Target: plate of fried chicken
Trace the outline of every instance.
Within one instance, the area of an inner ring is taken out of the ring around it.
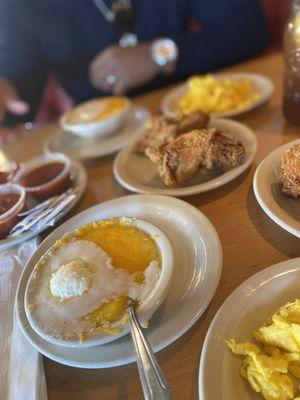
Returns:
[[[253,185],[256,198],[258,202],[267,215],[277,224],[290,233],[300,238],[300,139],[288,143],[276,149],[263,160],[257,168],[254,177]]]
[[[257,148],[257,139],[251,130],[243,124],[228,119],[212,118],[198,110],[186,115],[176,118],[170,118],[162,115],[153,117],[145,126],[141,136],[135,143],[122,150],[115,159],[113,170],[115,177],[120,184],[127,189],[139,193],[149,193],[164,194],[181,197],[209,191],[223,185],[232,180],[244,172],[252,162],[255,156]]]

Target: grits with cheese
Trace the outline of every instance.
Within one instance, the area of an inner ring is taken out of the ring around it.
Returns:
[[[50,336],[56,339],[76,340],[83,341],[91,334],[97,331],[102,331],[110,333],[119,333],[127,322],[127,309],[129,301],[133,301],[138,304],[142,303],[157,284],[161,271],[161,260],[160,253],[154,240],[149,234],[135,226],[133,219],[126,219],[111,218],[86,225],[57,241],[40,260],[36,265],[28,285],[27,306],[27,311],[38,328]]]

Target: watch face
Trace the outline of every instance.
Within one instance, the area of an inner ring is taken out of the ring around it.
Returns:
[[[163,39],[159,39],[154,42],[151,49],[152,57],[155,62],[160,66],[164,66],[168,63],[172,62],[176,60],[178,55],[178,51],[176,43],[172,40],[167,38]]]

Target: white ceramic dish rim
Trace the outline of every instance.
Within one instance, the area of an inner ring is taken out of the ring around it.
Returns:
[[[206,334],[201,353],[200,360],[198,382],[199,400],[205,400],[205,394],[206,390],[205,385],[205,377],[207,372],[205,366],[207,357],[215,337],[214,332],[216,327],[229,304],[234,302],[238,302],[240,298],[244,296],[245,290],[251,286],[252,282],[270,280],[278,274],[284,274],[295,270],[299,270],[300,266],[300,257],[298,258],[290,259],[273,265],[266,268],[251,276],[239,285],[224,301],[217,312],[212,321]],[[298,267],[294,266],[298,263]]]
[[[106,148],[99,150],[99,146],[97,143],[97,149],[91,152],[86,151],[77,156],[73,153],[70,157],[79,161],[83,161],[100,158],[110,155],[117,152],[126,146],[125,140],[123,139],[113,144],[110,144],[107,148],[107,143],[104,143]],[[137,113],[143,114],[143,118],[146,122],[150,117],[151,113],[147,108],[140,106],[133,105],[129,113],[132,113],[134,119],[139,123],[137,127],[136,126],[132,135],[136,138],[143,128],[144,122],[141,123],[136,115]],[[50,146],[53,146],[53,139],[50,135],[44,143],[43,147],[46,154],[53,153]],[[106,136],[103,136],[103,138],[106,142],[111,140],[110,134]],[[56,138],[63,135],[63,130],[59,131],[61,132],[56,132],[55,135]],[[117,137],[122,134],[122,129],[121,127],[120,132],[116,132],[115,136]],[[132,137],[126,138],[126,142],[133,140]],[[63,151],[63,148],[58,150]],[[70,151],[72,152],[72,148]],[[65,150],[66,152],[69,150]]]
[[[76,134],[84,134],[84,130],[88,130],[91,128],[95,129],[100,129],[106,127],[111,123],[118,120],[123,118],[129,111],[131,107],[131,102],[129,98],[123,97],[125,101],[124,107],[117,112],[110,116],[102,120],[94,122],[88,122],[85,124],[69,124],[65,122],[66,119],[69,113],[63,115],[60,119],[60,126],[65,129]],[[102,98],[90,100],[81,104],[76,107],[71,112],[75,111],[75,109],[80,107],[86,103],[93,101],[101,101],[109,98],[107,97]]]
[[[87,175],[85,170],[81,164],[72,160],[71,165],[71,174],[73,170],[78,174],[81,182],[80,189],[76,194],[76,198],[71,203],[69,207],[67,207],[66,211],[64,210],[62,214],[62,217],[79,201],[83,194],[85,190],[87,183]],[[28,232],[15,237],[7,238],[0,241],[0,250],[4,250],[12,247],[19,243],[26,241],[36,236],[48,228],[42,226],[36,231],[32,232]]]
[[[161,255],[161,273],[155,287],[152,290],[148,296],[138,308],[137,312],[141,321],[147,322],[166,297],[171,281],[173,269],[173,251],[169,240],[165,234],[156,226],[143,220],[135,218],[130,218],[126,217],[116,218],[130,223],[152,236]],[[47,334],[38,326],[37,322],[32,317],[31,313],[27,311],[28,307],[28,291],[31,284],[34,284],[34,280],[32,277],[34,270],[33,270],[27,284],[25,295],[25,312],[33,330],[46,341],[56,345],[77,348],[91,347],[100,345],[111,342],[125,335],[130,331],[129,324],[118,334],[112,334],[101,332],[93,334],[92,338],[88,339],[81,343],[77,340],[71,340],[57,339],[52,336]]]
[[[190,217],[204,233],[201,239],[205,247],[205,262],[204,271],[207,271],[208,266],[212,261],[214,264],[214,281],[210,286],[209,293],[205,298],[200,307],[193,313],[192,317],[185,321],[184,325],[172,332],[172,326],[169,321],[169,326],[171,332],[166,339],[158,341],[160,342],[153,346],[154,351],[158,352],[171,344],[187,332],[192,327],[205,311],[212,299],[218,286],[222,271],[223,257],[221,243],[218,235],[213,225],[204,214],[193,206],[181,200],[173,198],[168,198],[168,206],[174,208],[180,207],[182,211],[186,209]],[[18,304],[23,304],[25,291],[23,280],[26,275],[29,263],[24,269],[18,285],[16,296],[16,313],[20,323],[21,330],[29,342],[41,353],[47,357],[59,363],[73,367],[90,369],[109,368],[128,364],[134,362],[135,358],[133,354],[127,355],[118,361],[112,360],[103,362],[101,361],[76,361],[60,354],[54,353],[46,347],[46,344],[40,343],[33,337],[27,327],[29,324],[24,309]],[[166,196],[156,195],[130,195],[122,197],[121,201],[126,199],[130,202],[134,202],[134,200],[152,202],[153,206],[157,206],[157,203],[161,204],[165,200],[166,202]],[[96,214],[105,212],[105,207],[109,206],[116,206],[120,199],[118,198],[94,206],[78,214],[85,219],[89,214]],[[55,242],[54,235],[50,234],[39,246],[44,247]],[[75,216],[61,226],[62,230],[67,223],[76,223],[78,216]],[[214,243],[214,250],[212,250],[211,245],[208,240],[209,236]],[[165,324],[168,324],[168,320]]]
[[[34,158],[23,164],[19,170],[14,177],[12,182],[20,184],[20,180],[23,174],[31,171],[38,167],[49,164],[53,161],[58,161],[64,164],[64,168],[59,174],[49,181],[37,186],[23,186],[26,192],[34,194],[34,192],[44,189],[62,179],[62,177],[70,173],[71,165],[71,159],[62,153],[48,153]]]
[[[20,185],[15,183],[7,183],[3,185],[0,185],[0,192],[9,193],[14,193],[18,192],[19,196],[17,203],[16,203],[8,210],[5,213],[0,215],[0,223],[4,221],[12,215],[18,212],[22,206],[25,202],[25,197],[26,193],[24,188]]]
[[[254,84],[259,81],[264,82],[265,88],[265,93],[259,98],[251,104],[245,107],[238,109],[224,112],[216,113],[211,114],[211,117],[220,118],[228,118],[243,114],[265,103],[272,95],[274,91],[274,85],[272,81],[267,77],[263,75],[254,73],[240,72],[234,73],[236,72],[228,73],[222,73],[211,74],[218,79],[227,79],[227,78],[235,80],[246,79],[251,80]],[[170,110],[169,106],[169,102],[173,100],[174,97],[181,97],[187,90],[187,83],[183,83],[178,86],[174,87],[170,92],[165,95],[161,103],[161,112],[167,116],[175,117],[178,111]]]
[[[265,213],[278,225],[284,229],[288,232],[297,237],[300,238],[300,231],[294,228],[287,223],[282,219],[277,216],[267,205],[264,200],[263,195],[260,191],[258,181],[261,174],[261,171],[265,164],[267,163],[278,155],[279,162],[280,162],[280,158],[283,153],[288,149],[293,146],[300,143],[300,139],[298,139],[287,143],[279,147],[273,151],[267,156],[261,162],[258,166],[255,172],[253,180],[253,187],[255,196],[259,204]]]
[[[212,118],[211,121],[215,121],[220,124],[230,124],[246,132],[248,137],[252,139],[253,149],[247,160],[240,165],[233,168],[223,173],[209,181],[191,186],[175,188],[149,188],[147,185],[139,184],[138,187],[126,181],[119,172],[121,161],[132,151],[130,146],[123,149],[116,157],[113,164],[113,173],[119,184],[128,190],[138,193],[147,193],[165,195],[183,197],[206,192],[215,189],[228,183],[239,176],[250,167],[256,155],[258,145],[256,137],[252,130],[247,126],[236,121],[223,118]]]

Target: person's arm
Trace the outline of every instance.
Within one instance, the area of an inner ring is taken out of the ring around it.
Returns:
[[[18,97],[30,105],[30,112],[22,116],[13,115],[13,109],[7,110],[8,112],[4,121],[5,123],[9,124],[32,120],[39,103],[44,88],[47,70],[45,63],[41,54],[37,38],[34,31],[34,23],[32,15],[30,13],[30,6],[26,0],[0,0],[0,78],[9,83],[14,92],[14,98]]]
[[[267,24],[258,0],[190,0],[189,11],[190,18],[194,18],[199,24],[199,30],[183,33],[173,38],[176,42],[179,48],[179,58],[177,64],[176,73],[181,76],[185,76],[196,73],[203,73],[242,61],[264,50],[269,42],[269,36]]]

